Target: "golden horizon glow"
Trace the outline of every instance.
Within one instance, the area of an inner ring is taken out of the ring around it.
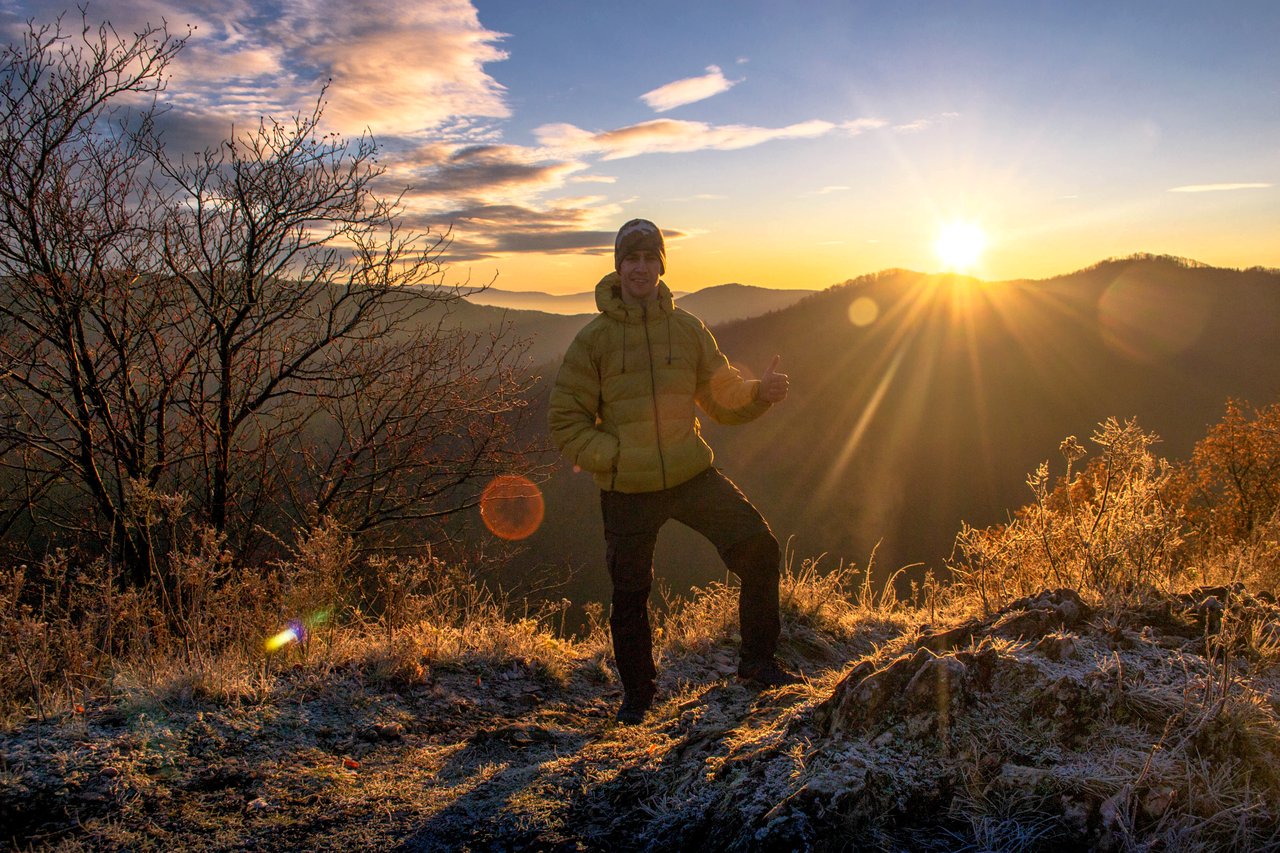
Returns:
[[[980,261],[987,245],[987,237],[981,226],[973,222],[965,221],[953,221],[943,225],[934,243],[934,251],[946,271],[957,272],[967,272],[974,268]]]
[[[850,234],[846,240],[835,240],[835,231],[815,231],[801,220],[771,221],[772,230],[747,222],[733,221],[707,232],[669,240],[667,271],[663,279],[675,292],[692,292],[734,282],[768,288],[822,290],[846,281],[892,269],[906,269],[921,272],[956,272],[988,282],[1045,279],[1073,273],[1106,260],[1146,252],[1176,256],[1227,269],[1261,266],[1280,267],[1280,242],[1266,254],[1248,251],[1245,242],[1263,233],[1242,230],[1235,245],[1195,239],[1165,240],[1151,230],[1113,227],[1108,243],[1092,244],[1089,235],[1078,228],[1052,229],[1029,213],[1018,222],[1002,216],[972,218],[982,236],[982,253],[968,269],[957,269],[939,259],[935,240],[949,220],[935,217],[931,210],[919,210],[910,227],[877,230],[876,224],[859,218],[863,213],[830,210],[828,218]],[[558,295],[591,293],[599,279],[613,269],[610,253],[582,251],[553,254],[513,253],[447,265],[443,276],[450,284],[488,285],[506,292],[534,291]],[[653,214],[659,220],[682,224],[678,216]],[[861,239],[863,234],[877,234],[876,239]]]

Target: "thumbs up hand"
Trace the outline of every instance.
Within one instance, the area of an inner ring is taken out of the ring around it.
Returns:
[[[784,373],[780,373],[777,369],[779,365],[781,356],[775,355],[769,367],[760,379],[759,398],[771,403],[779,403],[787,398],[789,391],[789,383],[788,376]]]

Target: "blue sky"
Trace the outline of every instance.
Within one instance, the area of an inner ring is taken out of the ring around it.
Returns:
[[[569,292],[587,290],[610,265],[611,233],[632,215],[655,219],[670,235],[668,281],[683,291],[726,282],[816,288],[888,267],[942,269],[933,242],[949,222],[969,222],[986,239],[969,271],[987,278],[1044,277],[1140,250],[1173,254],[1224,266],[1280,266],[1280,2],[1198,3],[545,2],[318,0],[225,3],[108,0],[91,4],[88,15],[124,28],[164,18],[175,32],[197,27],[173,69],[166,129],[172,146],[194,148],[213,141],[232,123],[307,109],[329,76],[327,121],[345,135],[370,130],[383,146],[389,188],[407,186],[406,217],[419,228],[452,229],[451,275],[517,289]],[[10,31],[24,18],[48,19],[63,7],[42,2],[0,2],[0,22]]]

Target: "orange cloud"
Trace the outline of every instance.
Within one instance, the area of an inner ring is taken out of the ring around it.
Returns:
[[[350,137],[368,130],[381,138],[436,133],[460,119],[503,119],[511,116],[504,87],[485,71],[485,65],[508,57],[498,45],[505,36],[482,26],[471,0],[288,0],[258,25],[245,24],[254,14],[240,1],[217,10],[198,9],[195,0],[175,0],[161,11],[170,21],[193,21],[199,25],[176,63],[172,99],[177,108],[195,114],[214,112],[240,122],[256,120],[259,115],[285,115],[310,106],[327,80],[325,122]],[[132,20],[140,14],[132,5],[153,6],[155,0],[104,0],[93,11]]]
[[[327,116],[341,128],[368,128],[376,134],[414,133],[434,127],[455,116],[503,118],[510,116],[503,87],[484,71],[484,64],[505,59],[507,54],[496,46],[503,35],[481,27],[474,6],[466,0],[433,0],[429,3],[398,1],[391,10],[383,0],[319,0],[316,19],[324,21],[324,31],[299,48],[306,60],[324,67],[333,79]],[[396,21],[394,27],[386,27],[388,19]]]
[[[767,128],[743,125],[714,126],[701,122],[658,119],[610,131],[590,132],[569,124],[546,125],[534,130],[539,142],[548,148],[571,155],[600,155],[605,160],[619,159],[652,153],[682,153],[708,149],[723,150],[741,149],[780,139],[809,138],[823,136],[837,127],[829,121],[813,120],[778,128]]]

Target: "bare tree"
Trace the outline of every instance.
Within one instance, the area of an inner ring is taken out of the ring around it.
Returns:
[[[354,533],[378,534],[378,544],[394,545],[420,538],[426,524],[439,535],[438,522],[475,503],[481,487],[495,475],[528,467],[527,449],[517,445],[527,379],[520,368],[524,344],[499,331],[484,337],[432,324],[399,341],[380,341],[347,354],[349,371],[314,401],[319,405],[306,434],[294,435],[268,458],[281,470],[291,470],[287,482],[294,492],[277,505],[295,526],[312,526],[319,518],[332,517]]]
[[[194,312],[187,330],[201,355],[188,397],[199,437],[198,479],[212,525],[240,535],[242,547],[273,518],[309,524],[326,515],[357,531],[448,514],[468,505],[475,489],[460,488],[513,463],[503,453],[512,435],[511,417],[524,407],[516,367],[523,348],[500,337],[476,352],[482,340],[443,325],[440,308],[459,298],[458,290],[437,285],[444,235],[405,234],[399,227],[397,202],[373,191],[380,174],[374,142],[366,136],[350,142],[321,132],[322,106],[286,123],[265,119],[255,128],[191,159],[160,161],[177,191],[164,231],[164,256],[169,274],[180,283]]]
[[[432,535],[423,525],[471,505],[487,477],[524,464],[512,441],[525,404],[521,345],[500,330],[488,335],[463,334],[447,317],[460,292],[438,283],[447,235],[407,233],[400,227],[398,199],[374,191],[382,173],[372,138],[345,141],[321,131],[322,106],[286,121],[268,119],[191,158],[169,158],[152,128],[165,67],[183,43],[159,27],[122,39],[108,26],[68,36],[59,24],[31,27],[24,41],[0,53],[0,273],[6,280],[0,304],[0,535],[20,525],[112,549],[140,582],[159,565],[156,506],[166,500],[228,536],[245,554],[327,517],[379,541],[405,544]]]
[[[0,307],[0,362],[2,366],[0,441],[7,482],[6,530],[19,518],[73,534],[95,531],[103,524],[119,549],[135,564],[148,562],[146,536],[131,519],[132,483],[158,484],[169,463],[169,404],[186,355],[171,353],[164,342],[174,306],[165,292],[137,286],[157,268],[152,222],[160,203],[151,180],[151,161],[141,142],[150,134],[156,95],[164,89],[163,70],[184,42],[157,26],[123,38],[107,25],[68,33],[61,20],[49,26],[30,25],[22,42],[0,51],[0,275],[5,281]]]

